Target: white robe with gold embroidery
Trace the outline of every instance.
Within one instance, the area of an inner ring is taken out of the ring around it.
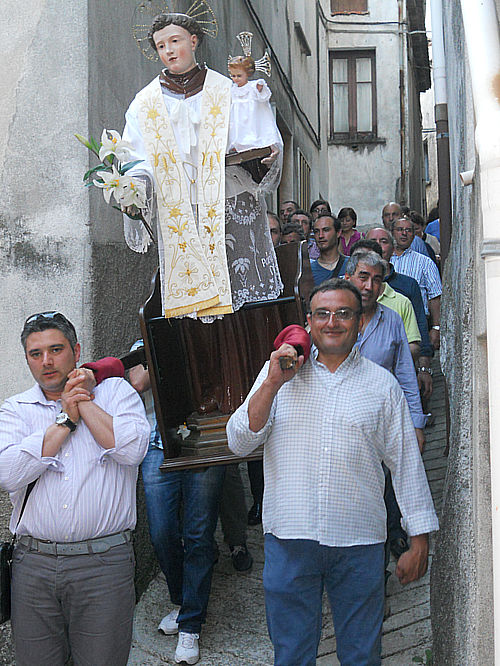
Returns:
[[[280,161],[275,162],[261,185],[256,185],[247,172],[239,167],[224,168],[228,128],[231,80],[208,69],[203,91],[186,99],[162,88],[157,77],[137,95],[127,112],[124,136],[136,149],[130,159],[143,159],[143,163],[134,168],[130,173],[147,175],[154,184],[158,216],[158,237],[164,313],[166,317],[190,315],[212,317],[234,311],[246,302],[276,298],[282,287],[267,221],[264,193],[278,186],[280,174]],[[148,245],[140,224],[126,219],[125,232],[127,243],[135,251],[145,251]]]

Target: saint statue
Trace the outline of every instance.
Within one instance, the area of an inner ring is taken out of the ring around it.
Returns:
[[[147,179],[149,192],[154,193],[143,215],[149,220],[157,214],[163,310],[165,317],[192,316],[208,322],[218,316],[232,313],[248,302],[274,299],[279,296],[282,286],[268,225],[264,195],[279,186],[283,144],[269,105],[267,113],[261,112],[262,134],[273,140],[269,156],[263,160],[266,174],[258,184],[243,166],[225,166],[225,156],[231,147],[237,150],[261,147],[248,145],[248,125],[234,109],[241,104],[241,96],[232,94],[231,79],[195,62],[196,50],[204,35],[199,23],[188,15],[169,13],[156,16],[149,32],[149,42],[165,66],[160,75],[136,95],[127,112],[123,138],[133,146],[131,160],[144,160],[129,172]],[[145,251],[150,241],[141,223],[125,216],[125,239],[134,251]]]
[[[259,164],[259,178],[253,178],[251,169],[240,165],[226,166],[226,153],[262,147],[249,145],[249,124],[243,121],[241,98],[230,79],[196,62],[196,50],[205,35],[199,22],[186,14],[163,13],[154,19],[148,35],[149,42],[165,67],[158,76],[136,95],[127,112],[123,139],[133,146],[130,160],[143,160],[128,173],[146,180],[149,204],[140,212],[149,225],[155,216],[157,221],[163,315],[167,318],[188,317],[197,321],[183,325],[195,400],[201,414],[216,410],[229,413],[238,406],[250,388],[261,363],[260,354],[252,354],[251,348],[262,335],[264,318],[269,327],[269,319],[254,311],[243,324],[239,317],[229,317],[246,303],[278,299],[283,287],[268,225],[265,194],[277,188],[281,175],[283,144],[268,102],[270,91],[264,91],[266,109],[258,102],[263,137],[269,138],[268,155]],[[125,238],[130,248],[139,252],[146,251],[150,241],[142,223],[124,215]],[[138,213],[134,206],[124,210],[132,216]]]

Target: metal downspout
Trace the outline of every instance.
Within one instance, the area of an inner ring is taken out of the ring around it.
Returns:
[[[399,44],[399,83],[400,105],[400,171],[399,194],[396,198],[400,203],[408,204],[407,179],[407,156],[406,145],[408,128],[406,122],[406,105],[405,64],[405,41],[406,37],[404,29],[404,4],[403,0],[398,0],[398,22]]]
[[[446,83],[446,68],[443,27],[443,15],[442,0],[431,0],[432,44],[433,80],[434,85],[436,133],[438,172],[439,212],[441,244],[441,259],[443,268],[448,255],[451,239],[452,221],[450,162],[447,92]]]

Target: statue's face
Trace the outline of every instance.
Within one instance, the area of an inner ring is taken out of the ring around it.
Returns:
[[[230,71],[230,76],[233,82],[239,87],[244,86],[248,81],[248,74],[244,68],[235,68],[233,67]]]
[[[154,33],[153,38],[155,42],[158,54],[162,62],[171,74],[182,74],[187,72],[195,66],[195,52],[198,41],[198,36],[190,34],[185,28],[171,24]]]

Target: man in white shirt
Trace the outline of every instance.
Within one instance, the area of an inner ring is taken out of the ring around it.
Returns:
[[[63,666],[71,656],[75,664],[91,664],[95,666],[126,665],[130,648],[135,597],[134,584],[134,557],[130,534],[136,523],[136,484],[138,467],[148,449],[149,427],[140,397],[125,380],[114,376],[96,386],[90,370],[75,369],[81,352],[74,327],[60,312],[44,312],[26,319],[21,338],[28,365],[36,383],[31,389],[7,399],[0,409],[0,486],[9,491],[14,508],[9,529],[17,534],[12,573],[12,628],[18,666]],[[35,484],[19,520],[27,485],[36,480]]]
[[[269,632],[275,649],[275,665],[314,664],[321,633],[322,590],[326,587],[333,611],[338,655],[341,664],[373,666],[380,663],[384,594],[384,543],[386,536],[386,514],[384,504],[384,474],[381,463],[385,462],[393,474],[394,486],[403,517],[404,526],[411,539],[410,549],[399,558],[396,573],[403,584],[419,579],[427,569],[429,532],[439,528],[408,407],[400,386],[389,372],[360,355],[353,347],[363,324],[361,294],[346,280],[332,280],[313,289],[308,320],[314,345],[310,358],[305,363],[292,346],[284,345],[272,353],[243,405],[231,416],[227,428],[229,446],[237,455],[245,455],[264,443],[265,485],[263,511],[265,542],[264,584]],[[284,355],[297,361],[292,369],[281,370],[280,359]]]

